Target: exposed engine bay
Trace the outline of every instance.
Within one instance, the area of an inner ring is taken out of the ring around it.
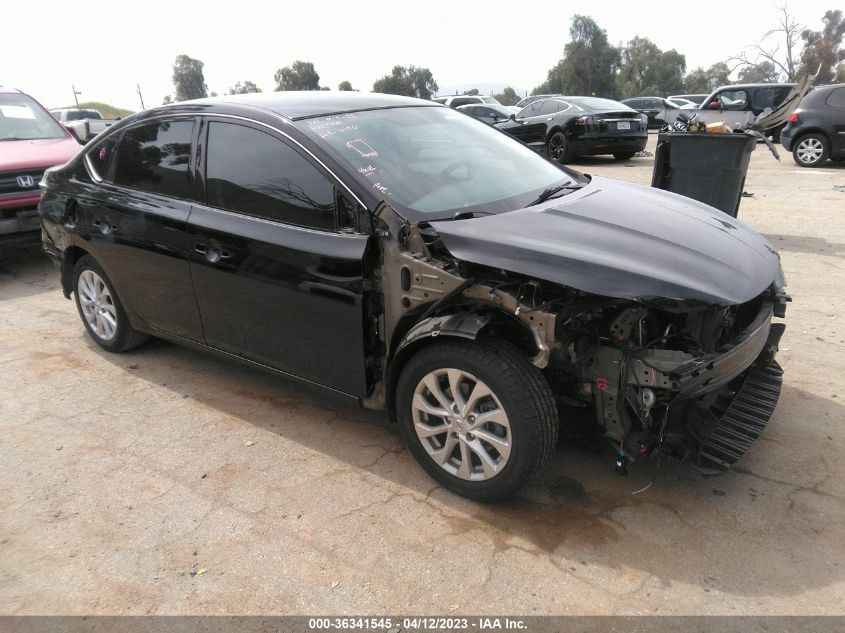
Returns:
[[[490,335],[505,338],[519,346],[544,374],[556,397],[562,426],[587,417],[597,433],[614,445],[616,473],[626,475],[628,464],[636,459],[669,455],[692,461],[706,475],[723,472],[736,462],[759,436],[773,412],[780,392],[782,371],[774,359],[785,326],[771,319],[784,316],[788,295],[775,283],[751,300],[731,305],[665,298],[634,299],[603,296],[522,274],[455,259],[431,224],[408,222],[386,204],[376,211],[375,233],[380,239],[375,278],[382,280],[368,307],[371,316],[369,381],[373,388],[365,406],[392,409],[390,386],[414,347],[435,336],[454,336],[469,339]]]

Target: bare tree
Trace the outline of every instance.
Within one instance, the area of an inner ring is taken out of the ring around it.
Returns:
[[[729,58],[728,62],[733,64],[731,71],[743,67],[753,67],[762,73],[765,69],[764,62],[770,62],[787,81],[795,81],[797,76],[801,53],[800,47],[801,41],[801,34],[804,28],[789,11],[786,4],[776,5],[779,13],[778,26],[764,33],[759,42],[744,49],[739,55]]]

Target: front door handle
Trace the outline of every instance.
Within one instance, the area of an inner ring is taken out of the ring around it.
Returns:
[[[211,263],[216,263],[222,259],[230,258],[231,253],[216,244],[211,244],[207,245],[203,243],[196,243],[194,249],[197,253],[204,254],[206,259]]]
[[[107,221],[103,220],[95,220],[90,224],[97,229],[104,235],[108,235],[112,233],[117,229],[116,225],[112,224]]]

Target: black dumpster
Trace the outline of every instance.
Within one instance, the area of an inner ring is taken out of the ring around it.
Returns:
[[[652,181],[652,186],[692,198],[714,207],[736,218],[751,153],[755,149],[756,138],[742,133],[725,134],[672,132],[659,134]]]

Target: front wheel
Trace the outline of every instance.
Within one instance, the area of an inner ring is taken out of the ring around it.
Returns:
[[[106,274],[93,257],[85,255],[76,262],[73,272],[75,301],[79,314],[88,333],[99,346],[111,352],[122,352],[137,346],[147,340],[147,336],[133,329],[112,285]]]
[[[474,500],[489,501],[509,496],[518,490],[535,474],[551,455],[557,440],[558,428],[557,410],[551,390],[542,374],[516,347],[505,341],[480,339],[474,342],[456,341],[432,343],[413,356],[403,370],[397,385],[396,401],[397,415],[403,435],[413,455],[430,476],[451,491]]]
[[[548,141],[548,153],[551,158],[560,163],[568,162],[572,158],[565,135],[562,132],[558,131],[551,135]]]

